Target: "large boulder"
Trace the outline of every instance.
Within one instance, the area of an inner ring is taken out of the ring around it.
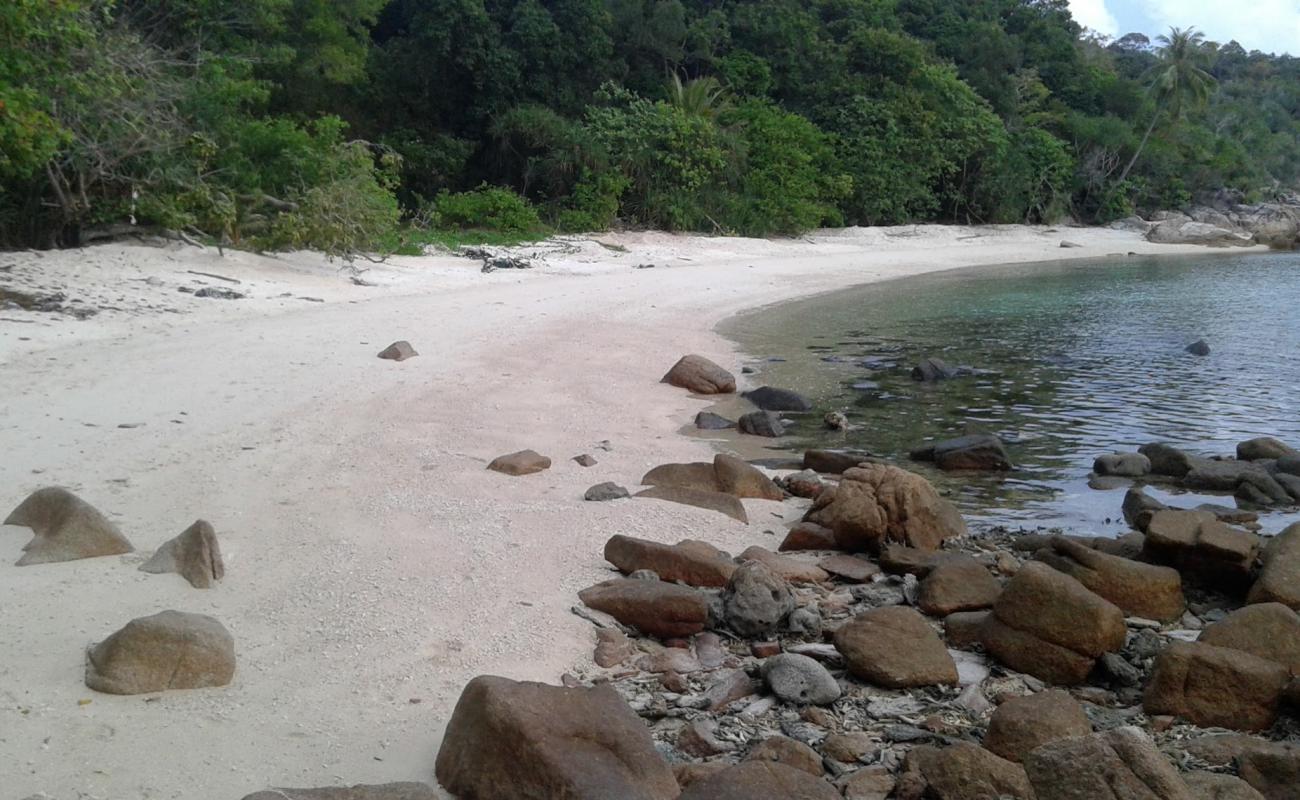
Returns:
[[[224,565],[214,528],[205,520],[198,520],[176,537],[163,544],[145,564],[141,565],[140,570],[151,573],[178,573],[196,588],[209,588],[224,577]]]
[[[1231,613],[1225,618],[1206,627],[1198,639],[1199,643],[1242,651],[1269,660],[1287,667],[1293,675],[1300,675],[1300,615],[1284,604],[1271,602],[1246,606]]]
[[[700,394],[719,394],[736,392],[736,384],[734,376],[723,368],[703,356],[693,354],[682,357],[665,375],[661,381]]]
[[[438,796],[430,786],[424,783],[407,782],[371,785],[356,785],[347,787],[291,788],[278,788],[261,791],[245,796],[242,800],[437,800]]]
[[[1010,471],[1013,466],[1004,445],[998,437],[990,434],[974,434],[938,442],[912,451],[910,455],[914,460],[934,462],[938,468],[946,471],[965,470],[992,471]]]
[[[1150,443],[1139,448],[1139,453],[1147,457],[1151,466],[1151,472],[1158,475],[1181,478],[1190,471],[1199,459],[1171,445],[1163,443]]]
[[[665,582],[629,579],[616,579],[594,585],[579,592],[581,602],[594,609],[609,614],[622,623],[636,628],[647,634],[663,638],[687,637],[703,631],[708,620],[708,603],[705,595],[691,588]]]
[[[1148,564],[1100,552],[1070,539],[1058,536],[1052,538],[1048,547],[1038,551],[1034,558],[1074,578],[1095,593],[1118,606],[1125,614],[1166,622],[1182,617],[1186,605],[1179,572],[1173,568]]]
[[[1191,470],[1182,478],[1183,486],[1190,489],[1217,492],[1241,492],[1257,504],[1288,504],[1291,499],[1289,494],[1266,469],[1258,464],[1247,461],[1202,459],[1197,461]]]
[[[1054,800],[1195,800],[1179,774],[1141,730],[1129,726],[1088,736],[1066,739],[1044,745],[1031,752],[1025,760],[1026,772],[1038,798]]]
[[[722,492],[713,464],[706,462],[691,462],[689,463],[669,463],[658,465],[647,472],[640,480],[641,485],[649,486],[680,487],[699,491]]]
[[[1278,459],[1283,457],[1300,455],[1296,450],[1275,438],[1271,437],[1259,437],[1239,443],[1236,447],[1236,456],[1238,460],[1251,461],[1266,459]]]
[[[962,555],[956,557],[941,559],[927,573],[920,583],[917,604],[922,611],[933,616],[946,616],[955,612],[976,610],[991,607],[1003,588],[984,566],[971,557]]]
[[[735,496],[721,492],[705,491],[676,486],[654,486],[637,493],[635,498],[661,500],[718,512],[748,525],[748,518],[743,504]]]
[[[763,563],[784,580],[793,584],[803,584],[822,583],[829,579],[829,574],[819,566],[787,556],[776,554],[756,544],[745,549],[737,558],[737,562],[759,561]]]
[[[886,688],[902,688],[940,684],[957,685],[958,679],[957,665],[937,634],[917,611],[902,605],[868,610],[859,614],[835,630],[834,645],[844,657],[849,671],[861,679]]]
[[[1153,243],[1198,245],[1216,247],[1242,247],[1251,246],[1255,243],[1253,236],[1230,228],[1222,227],[1209,223],[1172,219],[1160,223],[1151,229],[1146,236],[1147,240]]]
[[[1164,503],[1148,495],[1139,487],[1134,487],[1127,490],[1122,505],[1122,513],[1126,523],[1131,527],[1139,531],[1145,532],[1153,515],[1157,512],[1169,508]]]
[[[103,514],[68,490],[60,487],[46,487],[33,492],[8,515],[2,524],[29,527],[36,536],[23,547],[24,554],[16,563],[20,566],[57,562],[128,553],[133,550],[131,544]]]
[[[1247,598],[1250,603],[1278,602],[1300,612],[1300,523],[1293,523],[1269,542],[1264,554],[1264,566],[1259,577],[1251,587]]]
[[[1212,512],[1170,509],[1155,512],[1150,517],[1143,546],[1143,556],[1146,560],[1171,566],[1201,582],[1229,589],[1241,589],[1248,585],[1252,569],[1260,548],[1260,538],[1255,534],[1232,527],[1220,521]]]
[[[1151,715],[1162,714],[1180,716],[1200,726],[1226,727],[1244,730],[1260,730],[1270,727],[1277,718],[1279,706],[1289,678],[1289,670],[1280,664],[1240,651],[1198,643],[1174,642],[1157,656],[1143,699],[1144,709]]]
[[[705,542],[694,540],[684,540],[674,545],[669,545],[619,534],[608,539],[604,549],[604,558],[626,575],[644,569],[653,571],[664,581],[685,583],[692,586],[709,587],[724,587],[737,566],[725,553]]]
[[[811,410],[813,405],[808,399],[794,391],[767,386],[763,386],[753,390],[745,392],[741,395],[762,410],[771,411],[806,412]]]
[[[234,639],[219,621],[210,616],[167,610],[154,615],[135,619],[103,641],[88,648],[84,683],[93,690],[111,694],[130,695],[177,689],[189,689],[223,686],[231,682],[235,669]]]
[[[1084,682],[1097,658],[1107,652],[1118,651],[1126,642],[1126,631],[1123,612],[1116,606],[1088,589],[1078,581],[1041,563],[1030,562],[1023,565],[1004,589],[981,631],[981,640],[988,652],[1006,665],[1052,683],[1067,685]]]
[[[966,742],[958,742],[942,749],[926,745],[918,746],[909,751],[904,763],[904,772],[919,774],[927,788],[923,797],[939,800],[1034,800],[1035,795],[1023,768],[979,746]]]
[[[1195,771],[1183,775],[1186,784],[1195,800],[1266,800],[1266,798],[1242,779],[1229,775],[1204,771]]]
[[[780,501],[784,499],[784,493],[770,478],[757,468],[743,460],[727,454],[717,454],[714,459],[713,466],[719,490],[740,498],[750,498]]]
[[[733,573],[722,593],[722,600],[724,617],[729,627],[740,635],[750,637],[762,637],[774,633],[794,609],[795,605],[794,597],[785,581],[762,561],[754,560],[741,564]]]
[[[679,789],[670,766],[655,748],[648,728],[611,687],[564,688],[481,675],[467,683],[449,721],[436,759],[435,772],[440,784],[455,796],[477,800],[568,798],[575,800],[605,800],[616,797],[631,800],[673,800]]]
[[[923,476],[893,466],[878,464],[866,464],[844,471],[840,484],[832,490],[824,491],[804,518],[832,529],[840,548],[851,551],[878,552],[887,542],[896,542],[923,549],[934,550],[944,539],[965,535],[967,526],[956,508],[941,496]]]
[[[1234,209],[1238,225],[1253,235],[1257,243],[1284,249],[1295,248],[1300,242],[1300,209],[1292,205],[1265,203],[1254,206],[1238,206]]]
[[[994,753],[1010,761],[1020,763],[1032,751],[1042,745],[1063,739],[1090,735],[1092,729],[1083,707],[1066,692],[1061,690],[1050,690],[1006,700],[993,712],[983,745]]]
[[[828,782],[801,769],[767,760],[746,761],[690,783],[681,794],[679,800],[842,800],[841,796]],[[608,795],[610,799],[618,797],[622,795]]]

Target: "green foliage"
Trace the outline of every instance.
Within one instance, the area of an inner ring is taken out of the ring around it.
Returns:
[[[1037,127],[1014,132],[1004,147],[999,147],[985,162],[977,193],[978,215],[987,221],[1011,223],[1052,223],[1065,213],[1069,200],[1075,165],[1066,143]]]
[[[435,222],[440,225],[461,230],[485,230],[517,235],[537,231],[541,226],[541,221],[535,208],[524,198],[509,189],[484,185],[474,190],[460,193],[440,193],[434,202]]]

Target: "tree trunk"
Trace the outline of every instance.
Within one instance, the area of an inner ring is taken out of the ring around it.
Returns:
[[[1123,183],[1139,158],[1152,133],[1159,116],[1159,108],[1157,108],[1147,129],[1137,149],[1132,157],[1125,167],[1120,176],[1118,182]]]

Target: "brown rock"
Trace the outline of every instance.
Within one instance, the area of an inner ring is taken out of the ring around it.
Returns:
[[[800,522],[791,529],[779,547],[778,551],[825,550],[833,550],[838,548],[833,532],[829,529],[815,523],[807,522]]]
[[[885,767],[865,767],[851,774],[842,784],[844,800],[885,800],[894,792],[896,780]]]
[[[736,744],[717,738],[718,726],[716,721],[706,718],[700,718],[686,725],[678,733],[676,743],[677,749],[690,756],[698,758],[706,758],[735,750]]]
[[[1042,745],[1063,739],[1090,735],[1092,729],[1083,707],[1066,692],[1059,690],[1051,690],[1015,698],[1001,704],[992,715],[983,745],[994,753],[1010,761],[1021,762],[1032,751]]]
[[[1082,737],[1061,740],[1044,745],[1031,752],[1025,760],[1026,771],[1038,798],[1054,800],[1195,800],[1178,773],[1140,730],[1128,727]]]
[[[135,619],[100,643],[88,648],[84,682],[92,690],[111,694],[130,695],[177,689],[192,689],[227,685],[235,672],[234,640],[222,624],[210,616],[168,610],[151,616]]]
[[[1143,550],[1144,559],[1174,567],[1185,574],[1212,585],[1234,590],[1246,588],[1260,545],[1260,538],[1253,533],[1233,528],[1218,520],[1212,512],[1168,509],[1155,512],[1148,523]]]
[[[151,573],[178,573],[196,588],[210,588],[213,583],[221,580],[224,575],[224,566],[215,532],[211,525],[203,520],[198,520],[182,533],[162,545],[147,562],[140,566],[140,570]]]
[[[1236,456],[1238,460],[1247,461],[1252,461],[1264,459],[1277,459],[1285,457],[1298,455],[1297,451],[1274,437],[1258,437],[1239,443],[1236,447]]]
[[[1034,794],[1024,770],[1020,765],[1003,759],[983,748],[966,742],[959,742],[942,749],[925,745],[913,748],[908,754],[904,763],[904,771],[920,773],[928,785],[927,796],[939,800],[987,800],[1007,798],[1022,800],[1034,800]]]
[[[604,549],[604,558],[625,574],[644,569],[652,570],[664,581],[685,583],[692,586],[709,587],[724,587],[737,566],[725,553],[702,541],[684,540],[675,545],[667,545],[648,540],[620,535],[615,535],[608,540]]]
[[[784,736],[777,735],[769,737],[750,749],[743,760],[748,761],[768,761],[786,765],[819,777],[823,775],[822,758],[818,753],[806,744]]]
[[[820,745],[825,756],[833,760],[848,764],[855,764],[865,757],[879,753],[880,745],[870,734],[863,732],[849,732],[847,733],[834,733],[827,736]]]
[[[1269,800],[1300,800],[1300,745],[1293,742],[1260,742],[1256,740],[1238,756],[1237,765],[1240,777]]]
[[[673,771],[680,787],[684,789],[693,783],[712,776],[719,772],[731,767],[732,765],[722,761],[712,762],[690,762],[674,764]]]
[[[404,340],[399,340],[392,343],[378,353],[378,358],[387,360],[402,361],[417,356],[418,354],[409,342]]]
[[[113,524],[96,509],[69,491],[60,487],[46,487],[33,492],[8,515],[3,524],[28,527],[36,536],[23,547],[24,555],[16,562],[17,566],[40,564],[127,553],[133,549],[130,543]]]
[[[593,661],[602,668],[610,668],[623,664],[635,654],[636,648],[624,633],[618,630],[610,628],[602,628],[597,630],[597,644],[593,654]]]
[[[714,459],[713,466],[720,491],[742,498],[752,498],[779,501],[784,499],[784,493],[768,476],[752,465],[736,457],[724,454],[717,454]]]
[[[401,782],[375,785],[356,785],[347,787],[295,788],[278,788],[258,792],[245,796],[242,800],[437,800],[438,796],[430,786],[424,783]]]
[[[943,561],[928,573],[919,585],[918,606],[923,612],[935,616],[945,616],[954,612],[975,610],[991,607],[1001,592],[1001,586],[985,567],[970,557],[963,557]]]
[[[1262,603],[1244,607],[1233,612],[1224,619],[1207,626],[1198,639],[1198,643],[1243,651],[1288,667],[1293,675],[1300,674],[1300,615],[1282,603]]]
[[[660,381],[700,394],[719,394],[736,392],[736,383],[733,375],[715,363],[702,356],[693,354],[682,357]]]
[[[1289,679],[1288,668],[1245,652],[1197,643],[1174,642],[1157,656],[1143,699],[1143,706],[1148,714],[1168,714],[1180,716],[1198,725],[1224,727],[1245,730],[1260,730],[1270,727],[1276,719],[1283,692]]]
[[[969,611],[950,614],[944,620],[945,637],[949,646],[955,649],[968,649],[973,645],[980,643],[984,626],[991,615],[991,611]]]
[[[1038,551],[1035,558],[1077,580],[1089,589],[1117,606],[1127,615],[1167,622],[1180,618],[1186,606],[1179,572],[1172,568],[1148,564],[1100,552],[1059,536],[1053,538],[1048,547]]]
[[[708,702],[708,711],[719,711],[735,701],[753,695],[760,689],[759,682],[753,679],[742,669],[724,671],[703,693]]]
[[[958,681],[956,665],[943,643],[921,615],[911,608],[896,606],[865,611],[840,627],[834,634],[834,645],[844,656],[850,672],[866,681],[889,688],[902,688],[940,684],[955,685]]]
[[[899,544],[887,544],[882,547],[877,560],[887,573],[902,575],[910,574],[922,579],[938,565],[947,561],[968,558],[965,554],[921,549]]]
[[[854,450],[838,450],[814,449],[804,452],[802,467],[824,474],[840,474],[861,464],[874,462],[878,457],[868,451]]]
[[[1126,632],[1123,614],[1119,608],[1090,591],[1076,580],[1045,565],[1031,562],[1024,565],[1005,587],[984,627],[982,639],[985,648],[1004,664],[1053,683],[1070,684],[1083,682],[1096,658],[1107,652],[1119,650],[1125,644]]]
[[[1255,603],[1278,602],[1286,605],[1294,610],[1300,611],[1300,523],[1293,523],[1270,541],[1264,556],[1264,567],[1258,579],[1249,591],[1248,602]]]
[[[751,654],[758,658],[767,658],[781,653],[782,649],[781,644],[777,641],[762,641],[751,643],[750,648]]]
[[[863,583],[870,581],[873,577],[881,572],[881,568],[867,559],[852,555],[842,554],[836,554],[820,559],[817,566],[828,573],[852,582]]]
[[[748,548],[739,555],[737,560],[742,563],[749,561],[760,561],[766,565],[781,578],[791,583],[821,583],[829,580],[829,574],[819,567],[787,556],[782,556],[767,550],[759,546],[755,545]]]
[[[840,795],[825,781],[798,769],[769,761],[747,761],[719,772],[707,778],[694,782],[684,790],[678,800],[841,800]]]
[[[887,542],[896,542],[923,549],[935,549],[944,539],[965,534],[966,526],[957,510],[937,493],[932,485],[919,475],[889,465],[867,464],[845,472],[838,487],[824,492],[814,503],[805,519],[832,529],[841,550],[878,552]]]
[[[736,497],[719,492],[701,491],[681,487],[657,486],[635,494],[636,498],[655,499],[687,505],[719,512],[748,525],[748,519],[744,507]]]
[[[1265,797],[1240,778],[1227,775],[1203,771],[1186,773],[1183,777],[1194,800],[1265,800]]]
[[[541,455],[532,450],[524,450],[513,453],[499,456],[488,465],[487,469],[512,476],[520,476],[537,473],[550,468],[551,460],[547,457]]]
[[[647,634],[664,638],[688,636],[703,631],[708,619],[708,604],[703,594],[693,589],[661,581],[617,579],[597,584],[578,593],[580,598],[589,607],[609,614],[624,624],[632,626]]]
[[[716,492],[723,492],[713,464],[705,462],[691,462],[689,463],[667,463],[654,467],[642,477],[640,483],[647,486],[677,487],[699,491]]]
[[[670,766],[656,750],[648,728],[609,686],[570,689],[479,675],[466,686],[449,721],[434,768],[440,784],[455,796],[485,800],[515,800],[519,798],[566,797],[575,800],[604,800],[615,797],[633,800],[673,800],[679,789]]]

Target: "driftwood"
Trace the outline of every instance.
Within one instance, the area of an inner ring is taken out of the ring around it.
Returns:
[[[193,270],[187,270],[187,273],[220,280],[236,284],[240,284],[241,280],[213,273]]]

